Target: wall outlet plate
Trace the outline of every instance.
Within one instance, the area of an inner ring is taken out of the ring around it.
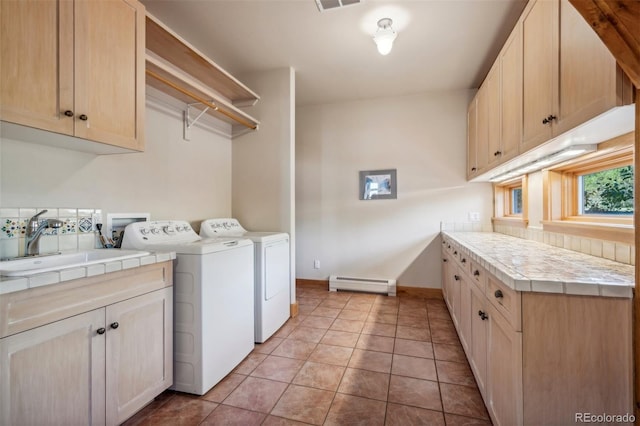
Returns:
[[[480,213],[478,212],[469,212],[469,216],[468,214],[469,220],[471,222],[479,222],[480,220]]]

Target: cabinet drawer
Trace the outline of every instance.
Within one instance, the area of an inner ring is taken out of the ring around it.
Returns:
[[[493,276],[489,275],[487,278],[486,291],[485,293],[487,298],[494,307],[500,312],[501,312],[513,327],[515,331],[521,331],[521,294],[509,288]]]
[[[483,292],[485,291],[487,276],[488,275],[485,269],[479,265],[476,261],[471,260],[467,260],[468,265],[468,272],[471,278],[473,283]]]

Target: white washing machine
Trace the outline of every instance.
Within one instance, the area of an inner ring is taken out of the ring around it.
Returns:
[[[175,251],[174,272],[174,382],[172,389],[202,396],[237,366],[254,349],[254,248],[251,240],[227,237],[203,239],[184,221],[153,221],[132,223],[126,227],[121,248]]]
[[[253,241],[255,248],[255,342],[261,343],[265,341],[279,329],[290,318],[290,253],[289,234],[281,232],[250,232],[245,230],[236,219],[226,218],[222,219],[211,219],[201,222],[200,237],[229,237],[246,238]]]

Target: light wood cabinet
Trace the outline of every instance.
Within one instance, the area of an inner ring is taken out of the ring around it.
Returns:
[[[89,278],[6,294],[0,306],[3,337],[0,341],[0,424],[120,424],[173,384],[173,291],[171,279],[171,262],[166,262]]]
[[[506,42],[499,56],[501,85],[500,86],[500,114],[501,118],[500,127],[500,162],[505,162],[513,158],[518,154],[522,137],[522,111],[523,107],[522,98],[522,75],[523,71],[522,58],[522,24],[518,22]]]
[[[525,9],[523,20],[523,138],[520,152],[525,152],[549,140],[590,120],[614,107],[631,103],[631,85],[617,65],[613,56],[589,25],[567,0],[537,0]]]
[[[501,125],[501,70],[500,65],[497,61],[489,72],[481,88],[484,92],[484,102],[482,107],[486,109],[482,114],[486,123],[479,124],[479,128],[483,128],[486,134],[478,138],[482,141],[484,138],[484,148],[486,151],[487,167],[491,168],[500,163],[502,158]],[[482,149],[482,144],[478,147]]]
[[[0,4],[0,67],[3,83],[0,87],[0,120],[138,151],[144,150],[144,25],[145,13],[144,6],[135,0],[99,1],[75,1],[3,0]]]
[[[467,127],[468,131],[467,140],[467,179],[469,180],[478,175],[479,173],[477,158],[477,94],[469,105],[467,117]]]
[[[448,305],[462,344],[493,424],[506,426],[517,425],[567,424],[575,422],[575,413],[604,413],[618,415],[632,412],[632,370],[631,299],[582,296],[548,293],[516,292],[472,260],[467,268],[460,262],[454,262],[449,274],[461,274],[460,285],[453,303]],[[458,252],[461,259],[470,257],[468,248],[464,249],[446,238],[443,245],[443,255],[448,256]]]

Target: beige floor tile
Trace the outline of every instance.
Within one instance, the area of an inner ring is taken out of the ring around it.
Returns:
[[[399,309],[399,314],[403,315],[419,317],[426,318],[427,316],[427,309],[426,304],[423,306],[416,306],[418,307],[402,305]]]
[[[200,398],[210,401],[215,402],[222,402],[238,385],[244,381],[247,376],[234,373],[231,373],[204,395]]]
[[[301,322],[300,326],[303,326],[315,328],[328,329],[334,321],[334,319],[326,317],[312,316],[308,316],[305,320]]]
[[[444,411],[448,413],[483,419],[489,419],[483,400],[479,392],[476,388],[446,383],[440,383],[441,392]]]
[[[316,347],[315,343],[291,339],[286,339],[270,354],[277,356],[306,360]]]
[[[380,372],[385,373],[390,373],[392,362],[392,354],[388,353],[365,350],[355,349],[349,362],[348,367]]]
[[[446,425],[449,426],[490,426],[492,425],[491,421],[487,420],[480,419],[461,416],[448,413],[445,413]]]
[[[316,306],[310,305],[299,305],[298,310],[299,314],[302,314],[306,316],[308,315],[315,310]]]
[[[342,366],[347,366],[353,351],[352,348],[343,347],[331,345],[318,344],[314,351],[310,355],[308,360],[310,361]]]
[[[394,354],[391,374],[427,380],[437,381],[438,379],[435,363],[433,359],[414,357],[402,355]]]
[[[231,372],[244,375],[248,375],[268,356],[265,354],[255,353],[251,353]]]
[[[445,420],[442,412],[392,403],[388,403],[387,408],[385,425],[390,426],[424,425],[435,426],[445,426]]]
[[[353,333],[340,331],[328,330],[322,339],[320,343],[339,346],[349,347],[353,348],[356,344],[360,335],[357,333]]]
[[[341,300],[329,298],[327,298],[320,303],[319,307],[338,309],[343,309],[346,304],[348,299]]]
[[[370,314],[389,314],[397,316],[399,310],[397,304],[396,305],[392,305],[376,304],[375,302],[370,311]]]
[[[320,342],[320,341],[326,332],[326,330],[317,328],[307,327],[301,325],[294,330],[287,338],[290,339],[306,341],[316,343]]]
[[[404,355],[427,358],[434,358],[433,348],[432,343],[428,342],[395,338],[394,353]]]
[[[284,325],[273,334],[274,337],[282,338],[286,338],[292,331],[294,331],[297,326],[296,324],[291,323],[287,323]]]
[[[312,311],[310,315],[326,317],[333,318],[335,319],[341,311],[341,309],[323,307],[319,306],[313,311]]]
[[[269,413],[275,405],[278,400],[288,386],[286,383],[253,377],[248,377],[225,399],[224,404],[264,413]]]
[[[387,400],[389,384],[389,374],[363,370],[347,368],[337,392],[351,395],[360,396],[366,398],[375,399],[383,401]]]
[[[255,344],[253,352],[258,353],[269,354],[285,339],[277,337],[271,337],[265,342],[261,344]]]
[[[445,361],[436,361],[436,365],[438,374],[439,381],[442,382],[467,386],[477,387],[474,376],[468,364],[466,363],[461,363]]]
[[[302,367],[293,380],[293,384],[333,391],[337,389],[345,370],[345,367],[307,361]]]
[[[343,309],[337,318],[341,319],[352,320],[364,321],[367,319],[368,313],[364,311],[359,311],[355,310]]]
[[[294,385],[290,385],[284,393],[272,411],[272,415],[283,417],[294,420],[318,425],[322,424],[326,416],[334,396],[334,392]]]
[[[335,397],[324,424],[326,426],[342,426],[346,425],[353,426],[369,426],[384,425],[386,402],[337,393]]]
[[[140,421],[136,425],[153,426],[158,425],[162,426],[167,425],[199,425],[219,404],[197,398],[199,397],[183,394],[178,394],[169,400],[157,410],[151,413]]]
[[[355,298],[355,296],[353,296],[347,303],[344,308],[345,309],[356,310],[362,311],[369,312],[373,304],[372,302],[367,301]]]
[[[431,339],[431,335],[429,329],[425,328],[420,328],[403,326],[397,325],[396,337],[409,340],[428,341],[432,340]]]
[[[457,362],[463,363],[467,363],[467,359],[463,349],[460,344],[451,344],[433,343],[435,359],[439,360]]]
[[[387,324],[393,324],[393,325],[397,324],[397,314],[374,313],[369,313],[369,314],[366,320],[369,322],[373,322]]]
[[[389,402],[419,407],[437,411],[442,411],[442,405],[440,397],[439,387],[437,382],[401,376],[391,375],[389,390]]]
[[[419,328],[429,328],[429,320],[425,317],[408,316],[401,314],[398,315],[397,325],[399,326]]]
[[[234,425],[241,426],[257,426],[261,424],[265,418],[266,414],[225,405],[220,405],[199,425],[221,425],[230,426]]]
[[[251,376],[290,383],[304,363],[302,360],[269,355],[250,375]]]
[[[392,353],[393,351],[395,339],[391,337],[378,336],[362,334],[359,339],[356,345],[356,348],[376,351],[383,352]]]
[[[269,415],[262,424],[262,426],[303,426],[308,425],[308,423],[304,423],[293,420],[275,416]]]
[[[362,330],[362,334],[375,335],[387,337],[395,337],[396,331],[396,325],[391,324],[387,324],[372,322],[366,322]]]
[[[364,321],[352,320],[343,319],[337,318],[333,323],[330,328],[332,330],[349,332],[360,333],[364,325]]]

